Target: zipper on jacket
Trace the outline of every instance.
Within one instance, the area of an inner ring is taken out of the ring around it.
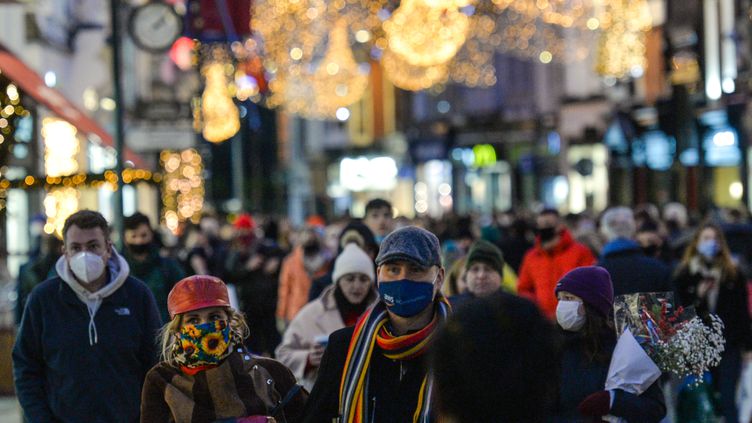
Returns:
[[[376,397],[375,395],[372,399],[371,420],[370,418],[370,422],[372,423],[375,422],[376,408]]]

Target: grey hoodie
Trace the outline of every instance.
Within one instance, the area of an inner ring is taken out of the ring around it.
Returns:
[[[71,270],[67,259],[65,255],[61,256],[58,260],[55,267],[62,280],[68,284],[80,301],[87,305],[90,318],[88,331],[90,345],[95,345],[98,341],[97,331],[95,321],[95,316],[104,298],[108,297],[118,290],[124,283],[129,274],[129,267],[125,259],[113,248],[111,256],[107,264],[107,270],[109,273],[109,280],[102,288],[95,292],[90,292],[80,283]]]

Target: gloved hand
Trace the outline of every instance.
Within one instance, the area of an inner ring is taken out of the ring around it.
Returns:
[[[598,417],[608,415],[610,410],[610,395],[608,391],[602,390],[604,391],[598,391],[585,398],[577,407],[577,408],[581,415],[592,417]]]

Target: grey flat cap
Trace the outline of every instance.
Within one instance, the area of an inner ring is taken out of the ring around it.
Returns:
[[[410,261],[424,267],[429,267],[434,265],[441,266],[440,246],[438,238],[432,233],[424,229],[414,226],[409,226],[399,229],[389,234],[382,242],[379,253],[375,261],[378,266],[389,261],[404,260]]]

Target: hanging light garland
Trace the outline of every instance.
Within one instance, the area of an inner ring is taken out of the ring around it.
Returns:
[[[30,112],[23,106],[23,94],[19,91],[18,87],[0,73],[0,166],[6,164],[13,147],[15,139],[15,131],[22,121],[30,116]],[[0,197],[0,208],[4,205],[4,199]]]
[[[246,83],[249,89],[244,97],[271,107],[277,107],[306,117],[333,118],[334,105],[354,99],[359,85],[356,70],[372,61],[380,63],[387,78],[397,87],[408,90],[424,90],[451,82],[473,87],[489,87],[497,82],[494,60],[497,51],[529,58],[544,63],[586,60],[592,45],[603,30],[620,31],[611,24],[619,14],[627,21],[640,18],[632,12],[618,12],[630,1],[624,0],[493,0],[489,2],[474,0],[403,0],[399,2],[379,0],[259,0],[254,2],[250,27],[255,31],[254,46],[268,84],[267,93],[252,83]],[[633,43],[629,37],[622,36],[618,41],[612,41],[610,51],[618,52],[620,43]],[[343,65],[353,76],[345,89]],[[630,21],[624,28],[635,26]],[[618,5],[609,9],[612,2]]]
[[[215,48],[212,52],[212,59],[202,68],[201,72],[205,79],[205,87],[201,97],[201,105],[200,126],[203,137],[208,141],[216,143],[227,140],[237,133],[240,128],[239,112],[234,102],[227,75],[234,75],[232,64],[225,57],[220,48]]]
[[[390,51],[384,51],[381,61],[381,64],[387,77],[394,85],[402,89],[412,91],[417,91],[427,89],[437,84],[446,82],[448,69],[445,64],[425,67],[412,65]]]
[[[434,66],[446,63],[455,56],[466,40],[469,27],[469,17],[460,11],[455,1],[425,0],[403,0],[388,20],[384,22],[383,27],[385,32],[389,50],[411,65],[416,66]]]
[[[330,33],[327,51],[313,77],[313,87],[315,94],[315,108],[321,117],[333,116],[339,108],[348,106],[359,100],[363,95],[368,84],[368,66],[361,67],[355,60],[350,46],[347,26],[345,20],[339,20]]]
[[[646,64],[646,48],[645,44],[646,36],[652,25],[652,19],[647,0],[611,0],[604,6],[604,12],[600,20],[603,31],[599,40],[596,70],[600,75],[621,78],[630,73],[636,75],[642,74]]]
[[[181,151],[163,151],[160,155],[160,163],[164,171],[163,188],[162,193],[163,219],[168,228],[174,233],[178,230],[179,224],[187,220],[198,223],[203,208],[204,196],[204,180],[201,175],[203,171],[202,158],[194,148]]]

